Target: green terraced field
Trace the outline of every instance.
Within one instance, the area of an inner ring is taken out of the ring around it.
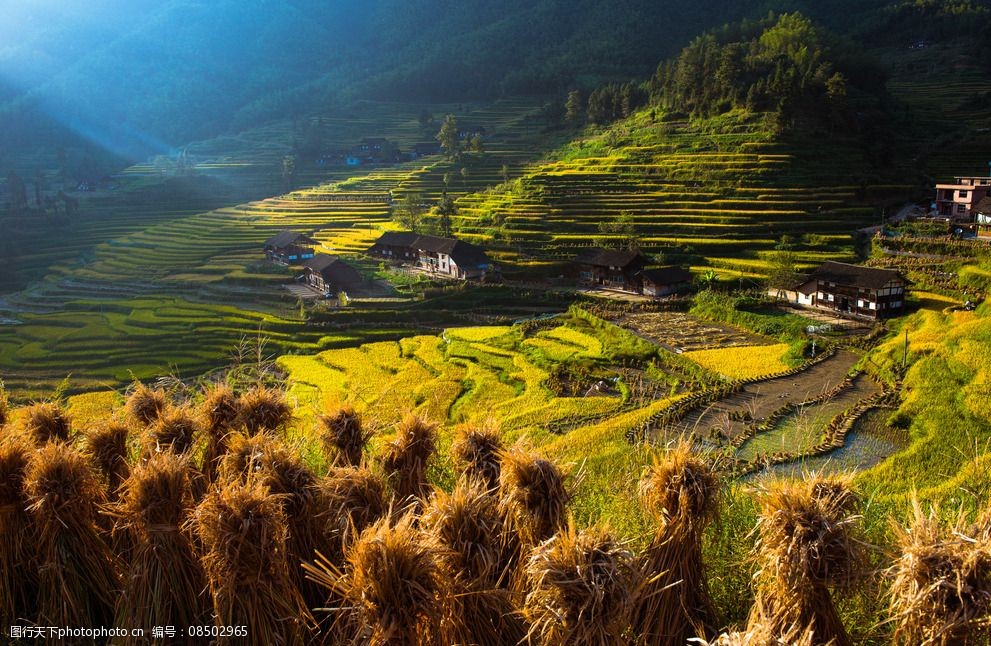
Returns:
[[[859,165],[854,152],[841,145],[828,147],[816,158],[804,147],[791,148],[769,132],[760,117],[726,116],[706,125],[707,129],[685,122],[655,123],[646,111],[603,131],[594,131],[527,170],[521,179],[494,190],[460,198],[456,228],[462,235],[507,248],[504,259],[535,257],[564,261],[599,236],[599,224],[630,212],[643,250],[702,269],[713,268],[728,276],[755,276],[768,273],[767,253],[773,253],[783,236],[792,236],[802,267],[810,267],[827,260],[850,260],[853,256],[852,231],[875,220],[874,200],[893,192],[909,192],[910,186],[860,186],[854,183]]]
[[[249,188],[273,193],[271,167],[288,149],[279,146],[292,135],[285,124],[244,134],[234,140],[219,140],[191,146],[188,152],[202,163],[191,177],[165,178],[151,165],[129,168],[118,192],[88,196],[76,221],[51,229],[17,259],[26,275],[38,279],[26,289],[0,296],[0,371],[9,387],[25,396],[43,392],[71,372],[75,389],[127,382],[131,373],[143,378],[174,370],[188,376],[225,364],[230,350],[243,337],[265,336],[281,351],[311,351],[381,336],[392,337],[407,324],[378,324],[341,333],[311,327],[300,316],[297,300],[283,289],[293,273],[264,263],[260,245],[275,232],[287,228],[315,234],[325,252],[354,257],[391,224],[391,200],[409,190],[432,196],[452,163],[437,156],[395,166],[348,169],[348,177],[274,197],[231,206]],[[461,117],[486,125],[489,141],[487,152],[473,155],[464,163],[473,170],[451,190],[471,191],[492,183],[504,164],[516,169],[536,155],[522,143],[534,128],[535,104],[525,101],[504,101],[486,106],[467,106]],[[354,144],[364,136],[385,135],[405,145],[431,137],[416,120],[422,105],[362,104],[362,118],[346,129],[353,115],[323,119],[326,141]],[[195,199],[182,191],[189,187],[223,188],[215,195]],[[454,106],[430,106],[437,115]],[[372,312],[373,318],[398,319],[396,314],[380,316]],[[358,261],[372,273],[377,265]]]

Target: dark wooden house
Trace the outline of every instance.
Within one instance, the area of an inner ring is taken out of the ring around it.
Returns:
[[[573,261],[573,273],[577,274],[578,284],[603,287],[636,293],[641,291],[641,280],[639,276],[648,263],[648,259],[638,250],[609,250],[601,248],[589,248],[581,250]]]
[[[659,297],[671,296],[685,293],[690,290],[693,278],[691,272],[680,266],[665,266],[645,269],[639,272],[640,286],[641,293],[648,296]]]
[[[429,272],[460,279],[481,279],[493,269],[492,262],[482,248],[467,242],[451,238],[444,238],[432,236],[419,236],[413,245],[417,255],[419,266]]]
[[[308,236],[295,232],[284,230],[267,240],[264,245],[264,251],[267,258],[271,261],[289,265],[297,264],[314,257],[314,247],[319,245],[319,242]]]
[[[302,278],[307,284],[328,296],[360,288],[364,282],[362,275],[351,265],[333,256],[322,254],[319,254],[303,263],[304,273]]]
[[[385,232],[368,250],[368,254],[402,265],[420,268],[430,273],[458,279],[481,279],[495,270],[494,264],[483,249],[470,243],[452,238],[444,238],[407,232]]]
[[[369,255],[402,264],[416,264],[416,254],[413,244],[419,236],[413,232],[403,231],[389,231],[382,234],[367,251]]]
[[[897,271],[830,261],[818,268],[801,284],[796,287],[797,303],[862,318],[883,319],[901,315],[905,308],[905,298],[908,281]]]

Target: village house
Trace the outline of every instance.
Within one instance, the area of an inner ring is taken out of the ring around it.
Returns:
[[[400,264],[416,264],[417,258],[413,244],[420,235],[407,231],[389,231],[382,234],[367,251],[367,254]]]
[[[352,291],[361,287],[364,281],[362,275],[352,266],[336,257],[324,254],[318,254],[303,263],[304,272],[302,279],[308,285],[321,292],[326,296],[332,296],[342,292]]]
[[[639,274],[648,265],[648,260],[639,250],[610,250],[594,247],[581,250],[573,261],[573,267],[576,272],[579,284],[602,287],[636,293],[642,292],[642,283]]]
[[[691,272],[681,266],[665,266],[661,267],[643,269],[639,274],[641,286],[641,293],[647,296],[664,297],[682,294],[690,290],[693,278]]]
[[[457,239],[415,234],[411,232],[385,232],[368,250],[368,254],[402,265],[416,267],[432,274],[459,279],[481,279],[494,271],[494,265],[483,249],[475,245]]]
[[[977,213],[976,206],[984,199],[991,195],[991,177],[956,177],[953,183],[942,183],[936,185],[936,196],[934,204],[934,210],[936,215],[954,220],[973,221]]]
[[[409,156],[412,161],[423,157],[437,155],[441,153],[441,147],[439,142],[433,141],[435,142],[421,142],[414,144]]]
[[[265,242],[264,251],[267,259],[273,262],[289,265],[298,264],[314,257],[314,247],[319,245],[319,242],[308,236],[295,232],[283,230]]]
[[[774,293],[798,305],[833,311],[839,314],[871,319],[883,319],[901,315],[905,308],[905,297],[908,281],[897,271],[830,261],[823,264],[792,290],[778,291]]]

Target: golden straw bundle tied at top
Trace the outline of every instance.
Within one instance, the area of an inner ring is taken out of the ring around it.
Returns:
[[[325,458],[329,467],[334,466],[338,467],[359,466],[363,463],[365,447],[372,436],[371,432],[364,429],[359,415],[351,405],[342,405],[334,410],[318,418],[319,426],[318,432],[320,437]]]
[[[640,643],[680,645],[693,637],[708,637],[714,634],[716,625],[715,608],[709,594],[705,568],[702,556],[703,530],[718,514],[721,484],[711,465],[694,452],[688,441],[681,441],[669,450],[647,471],[640,484],[640,497],[645,510],[655,523],[654,535],[641,559],[646,580],[635,618],[635,626]]]

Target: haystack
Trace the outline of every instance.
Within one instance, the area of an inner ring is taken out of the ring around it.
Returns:
[[[463,426],[459,428],[454,442],[452,446],[452,457],[462,473],[470,477],[483,480],[491,490],[498,487],[500,474],[500,455],[504,449],[500,433],[494,423],[490,422],[482,426]]]
[[[301,645],[309,642],[313,619],[300,594],[290,579],[286,552],[287,528],[284,514],[278,500],[263,485],[232,483],[208,493],[195,510],[191,520],[203,549],[201,561],[206,572],[213,604],[214,620],[217,626],[247,626],[252,643],[283,645]],[[243,637],[232,637],[228,639],[220,639],[218,643],[243,643]]]
[[[936,509],[924,514],[919,503],[915,500],[912,521],[908,527],[895,526],[901,553],[889,572],[892,579],[890,614],[895,626],[894,639],[895,644],[974,645],[991,643],[991,523],[986,515],[970,524],[961,515],[952,526],[941,523]]]
[[[336,409],[318,418],[319,434],[328,466],[340,467],[353,466],[360,466],[363,461],[363,451],[372,434],[363,428],[361,418],[351,405],[342,405]]]
[[[114,607],[120,584],[117,562],[101,536],[96,523],[97,509],[105,503],[104,492],[97,476],[84,456],[64,443],[50,443],[37,450],[30,463],[25,478],[29,513],[37,531],[37,547],[39,558],[39,620],[42,625],[87,627],[112,625]]]
[[[66,411],[56,403],[46,402],[31,405],[21,410],[20,429],[21,433],[32,440],[39,446],[52,441],[64,442],[69,439],[71,432],[71,421]]]
[[[801,481],[786,480],[771,482],[760,492],[761,510],[758,527],[757,557],[760,563],[756,600],[750,616],[750,627],[760,627],[770,635],[783,635],[800,626],[812,629],[814,643],[845,646],[851,643],[831,596],[831,591],[848,589],[861,581],[866,571],[866,556],[860,530],[859,501],[846,478],[825,478],[814,474]]]
[[[645,510],[655,523],[654,535],[641,560],[647,581],[639,605],[635,622],[639,643],[681,646],[690,638],[712,636],[715,631],[715,609],[709,594],[702,554],[702,533],[718,512],[719,481],[710,464],[694,453],[689,442],[680,442],[666,453],[663,458],[649,469],[640,482],[640,497]]]
[[[532,546],[549,538],[566,524],[568,504],[573,496],[566,485],[566,477],[559,467],[552,462],[534,455],[519,447],[515,447],[501,454],[500,495],[504,512],[524,538],[528,545]]]
[[[30,620],[34,617],[38,586],[35,526],[27,511],[28,503],[25,488],[25,480],[34,448],[22,438],[11,437],[0,440],[0,620],[6,625],[12,625],[17,620]]]
[[[134,382],[125,405],[125,410],[128,416],[140,426],[147,426],[156,420],[167,409],[168,399],[164,391],[157,389],[152,389],[139,382]]]
[[[203,474],[209,483],[215,480],[221,459],[226,452],[228,436],[236,429],[240,413],[237,396],[230,388],[223,384],[215,384],[210,386],[205,390],[204,399],[200,406],[204,430],[207,440],[203,455],[202,466]]]
[[[190,479],[192,471],[187,458],[167,452],[153,456],[135,469],[125,483],[115,515],[122,530],[129,532],[132,549],[116,611],[116,626],[193,626],[208,622],[210,603],[205,594],[205,576],[194,551],[191,537],[184,527],[193,505],[193,495]],[[144,638],[120,640],[122,644],[146,643]]]
[[[452,631],[463,626],[467,633],[455,636],[458,642],[490,646],[508,643],[518,643],[527,633],[508,586],[519,552],[519,538],[506,525],[496,494],[482,481],[461,477],[450,495],[440,490],[435,493],[422,518],[422,526],[444,549],[439,555],[448,587],[455,593],[449,597],[452,604],[446,616],[471,618],[466,622],[452,622]]]
[[[526,565],[528,589],[523,612],[531,623],[529,634],[530,642],[547,646],[565,644],[580,646],[626,644],[637,597],[642,582],[633,554],[604,530],[593,528],[579,532],[571,522],[567,527],[534,549]]]
[[[117,500],[119,487],[128,477],[130,473],[129,458],[130,451],[129,442],[129,429],[127,425],[117,420],[109,420],[86,432],[86,448],[107,483],[108,496],[110,500]]]
[[[252,435],[262,432],[274,434],[284,430],[291,421],[293,416],[293,410],[282,391],[264,386],[255,386],[240,396],[237,405],[239,412],[238,424],[246,429],[248,434]]]
[[[391,485],[397,502],[400,507],[420,501],[426,497],[430,490],[427,480],[427,471],[428,463],[435,454],[437,438],[437,426],[413,415],[409,415],[398,425],[396,439],[388,444],[382,460],[382,467]]]
[[[337,643],[364,643],[379,646],[418,646],[422,644],[445,644],[457,642],[443,633],[445,608],[450,607],[443,597],[450,593],[438,559],[438,547],[432,539],[418,530],[412,513],[393,522],[386,517],[365,531],[349,550],[344,571],[322,558],[306,568],[311,577],[344,601],[332,628],[333,640]]]

